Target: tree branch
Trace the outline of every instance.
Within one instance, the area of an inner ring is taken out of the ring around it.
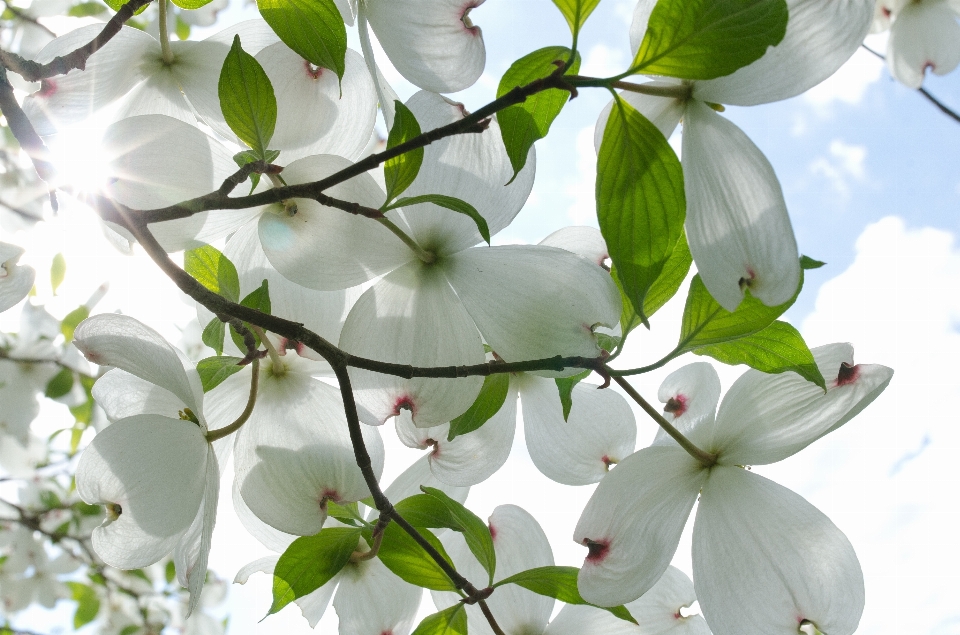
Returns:
[[[950,108],[929,92],[929,91],[922,86],[916,90],[943,113],[960,124],[960,114]],[[885,61],[886,57],[882,54],[862,43],[861,47],[881,60]]]

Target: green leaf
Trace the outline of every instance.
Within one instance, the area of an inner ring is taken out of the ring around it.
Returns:
[[[421,166],[424,154],[424,148],[418,148],[387,160],[384,164],[384,175],[387,192],[386,200],[388,203],[401,194],[415,179]],[[421,129],[413,113],[399,101],[395,101],[395,119],[387,140],[387,149],[390,149],[421,135]]]
[[[59,287],[62,283],[65,277],[66,267],[65,259],[62,253],[58,253],[53,257],[50,273],[50,280],[53,294],[55,295]]]
[[[468,216],[475,222],[482,238],[490,245],[490,234],[486,220],[471,204],[455,197],[438,194],[427,194],[400,199],[383,208],[383,211],[408,206],[424,203],[431,203]]]
[[[744,364],[766,373],[775,374],[791,371],[826,390],[826,384],[810,350],[799,332],[790,324],[776,320],[764,329],[752,335],[729,342],[702,347],[695,350],[694,354],[710,356],[723,363],[732,365]]]
[[[140,625],[132,624],[125,627],[119,631],[118,635],[134,635],[138,633],[142,628]]]
[[[201,335],[201,339],[204,344],[214,350],[218,356],[222,355],[225,336],[225,324],[219,320],[219,318],[214,317],[203,330]]]
[[[600,0],[553,0],[554,4],[558,7],[565,18],[570,28],[572,34],[576,37],[586,20],[599,3]]]
[[[681,332],[678,348],[681,352],[692,351],[701,347],[731,341],[751,335],[764,329],[780,316],[793,304],[803,285],[803,276],[801,270],[801,279],[796,292],[790,300],[778,306],[768,307],[747,292],[739,307],[733,312],[727,311],[716,302],[708,292],[699,275],[694,276],[689,289],[681,327]]]
[[[525,165],[530,147],[538,140],[545,137],[552,123],[570,98],[570,92],[558,89],[550,89],[533,95],[520,104],[511,106],[499,112],[497,118],[504,144],[514,172],[511,182]],[[497,92],[498,99],[515,88],[552,74],[569,59],[572,52],[564,47],[554,46],[537,50],[514,62],[501,79]],[[575,74],[579,71],[580,59],[578,54],[566,73]]]
[[[74,376],[73,371],[68,368],[63,368],[47,383],[44,395],[49,398],[54,399],[61,397],[70,393],[74,382]]]
[[[189,39],[191,29],[191,25],[183,20],[180,14],[176,15],[175,32],[180,41]]]
[[[184,270],[209,290],[220,295],[231,302],[239,301],[240,286],[238,274],[234,264],[215,247],[207,245],[198,248],[187,250],[184,254]]]
[[[465,413],[454,419],[450,423],[447,441],[451,441],[458,436],[471,432],[479,428],[498,412],[505,402],[509,389],[509,375],[505,373],[487,375],[475,401]]]
[[[327,512],[328,516],[335,518],[340,521],[355,526],[355,521],[363,521],[362,515],[360,515],[357,502],[338,504],[331,501],[327,501]]]
[[[596,195],[599,224],[621,284],[643,324],[648,325],[648,316],[643,310],[648,292],[657,280],[679,242],[685,218],[685,198],[682,168],[676,155],[661,132],[641,114],[618,97],[607,122],[598,156]]]
[[[271,313],[271,303],[269,295],[268,281],[264,279],[259,287],[239,301],[242,306],[255,309],[267,314]],[[243,338],[232,325],[230,328],[231,337],[235,344],[241,351],[245,351],[246,347],[243,341]],[[254,335],[258,346],[260,342],[260,338]]]
[[[347,45],[346,27],[334,0],[258,0],[257,5],[263,18],[286,45],[313,65],[333,70],[341,80],[345,69],[345,57]]]
[[[456,587],[447,575],[426,551],[414,539],[395,523],[391,523],[386,527],[378,555],[383,564],[396,575],[409,583],[429,589],[441,591],[455,591]],[[447,562],[451,562],[442,545],[432,532],[421,528],[419,532],[442,556]]]
[[[492,537],[488,526],[479,517],[439,489],[421,486],[423,492],[441,502],[447,510],[455,526],[451,528],[462,533],[468,547],[488,574],[489,578],[489,584],[492,584],[496,567],[496,557]]]
[[[515,584],[541,595],[553,598],[568,604],[588,605],[595,606],[584,600],[579,593],[577,585],[578,568],[566,566],[546,566],[524,571],[499,581],[492,586],[496,588],[506,584]],[[608,611],[620,619],[637,624],[635,620],[623,605],[614,607],[598,607]]]
[[[105,0],[106,4],[115,11],[118,11],[129,0]],[[148,3],[136,11],[135,15],[140,15],[150,4]]]
[[[422,620],[412,635],[467,635],[467,616],[464,604],[458,602],[444,610],[428,616]]]
[[[70,588],[72,599],[78,603],[73,622],[73,628],[76,630],[93,621],[97,617],[100,607],[100,601],[96,592],[92,587],[78,582],[69,581],[65,583]]]
[[[183,9],[192,10],[198,9],[210,3],[213,0],[171,0],[175,5]]]
[[[258,157],[265,158],[268,145],[274,132],[277,115],[277,104],[273,88],[267,75],[255,58],[241,49],[240,37],[236,34],[230,51],[224,61],[219,78],[218,91],[221,108],[226,122],[234,133],[256,153]]]
[[[177,578],[175,564],[172,559],[167,561],[165,568],[165,579],[167,584],[170,584]]]
[[[74,5],[68,10],[67,15],[71,17],[89,17],[99,15],[107,11],[107,7],[100,2],[90,1],[92,2],[84,2]]]
[[[269,610],[268,615],[276,613],[289,603],[313,592],[334,577],[349,561],[351,555],[357,548],[361,535],[361,530],[350,528],[327,528],[312,536],[300,537],[292,542],[280,557],[274,570],[273,593],[273,603]]]
[[[75,329],[81,322],[89,316],[89,309],[85,306],[80,306],[66,315],[61,322],[61,331],[67,343],[72,341]]]
[[[680,288],[689,271],[693,261],[684,232],[682,233],[669,258],[665,264],[660,274],[649,289],[645,298],[643,307],[644,313],[648,318],[665,305],[677,292]]]
[[[238,365],[242,358],[227,356],[217,356],[203,359],[198,362],[197,369],[205,393],[216,387],[230,376],[240,371],[243,367]]]
[[[425,494],[418,494],[406,498],[398,502],[394,506],[398,513],[412,525],[419,528],[450,528],[450,516],[446,506],[436,498]]]
[[[590,375],[592,371],[588,370],[571,377],[561,378],[555,379],[561,402],[564,420],[567,422],[572,405],[572,391],[576,384]]]
[[[801,255],[800,260],[800,264],[802,269],[807,270],[817,269],[826,265],[827,263],[811,258],[805,255]]]
[[[787,0],[659,0],[650,15],[647,30],[631,68],[632,73],[657,74],[686,79],[705,80],[730,74],[762,57],[769,47],[777,45],[784,37],[788,19]]]

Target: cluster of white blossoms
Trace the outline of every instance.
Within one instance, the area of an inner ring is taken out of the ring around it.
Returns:
[[[744,373],[718,407],[720,382],[709,363],[688,364],[668,377],[661,389],[663,431],[650,447],[636,451],[637,422],[623,395],[605,386],[627,374],[611,367],[637,317],[649,318],[644,295],[657,284],[664,262],[649,269],[643,253],[624,258],[620,231],[649,237],[660,229],[655,214],[596,229],[567,227],[535,245],[490,246],[490,239],[513,222],[532,190],[537,165],[532,139],[517,157],[504,110],[449,134],[472,115],[442,94],[471,86],[484,70],[484,41],[463,0],[327,0],[308,10],[296,2],[260,2],[265,21],[243,23],[202,41],[170,42],[166,4],[160,6],[158,37],[126,26],[69,74],[45,78],[23,105],[35,131],[46,136],[115,103],[116,120],[104,134],[110,178],[103,195],[124,211],[107,222],[108,231],[132,241],[151,234],[166,253],[187,250],[184,268],[194,278],[203,341],[217,353],[197,364],[135,317],[105,313],[83,320],[71,336],[87,360],[106,369],[90,390],[108,421],[83,451],[76,469],[76,495],[105,514],[90,538],[96,554],[110,567],[143,570],[171,556],[176,578],[189,592],[187,615],[201,605],[224,468],[232,456],[234,504],[247,531],[280,555],[255,561],[236,574],[239,583],[258,571],[274,574],[275,603],[296,601],[314,626],[332,601],[343,633],[408,635],[427,587],[448,630],[426,631],[564,635],[607,632],[848,635],[856,629],[864,604],[863,577],[853,548],[836,526],[802,498],[744,468],[782,460],[844,424],[880,394],[893,374],[887,367],[854,363],[850,345],[836,344],[809,350],[797,333],[799,361]],[[775,321],[802,285],[802,263],[777,176],[759,149],[720,113],[723,104],[756,105],[796,96],[834,73],[860,46],[874,17],[874,0],[770,0],[752,19],[771,24],[771,42],[735,71],[630,84],[599,120],[596,140],[603,156],[617,110],[652,121],[646,142],[680,178],[671,244],[658,257],[683,259],[678,236],[685,232],[694,261],[712,307],[676,354],[790,326]],[[572,537],[588,550],[580,573],[556,565],[542,529],[525,510],[504,504],[483,525],[463,507],[469,487],[487,479],[507,461],[521,412],[529,456],[546,477],[567,485],[598,485]],[[310,19],[358,26],[364,55],[346,49],[335,70],[305,58],[320,48],[290,19],[270,12],[292,7]],[[629,36],[638,59],[668,34],[670,1],[639,0]],[[391,418],[404,445],[428,451],[383,494],[377,485],[385,464],[381,426]],[[33,270],[16,265],[20,249],[0,242],[0,311],[20,301],[33,284]],[[301,326],[340,350],[334,355],[228,314],[242,305]],[[378,104],[390,133],[389,149],[427,134],[429,140],[379,171],[356,167],[375,149]],[[252,161],[250,192],[258,203],[232,210],[205,205]],[[397,70],[421,90],[401,104],[373,60],[370,29]],[[101,32],[95,24],[54,39],[35,56],[43,64],[68,55]],[[694,581],[669,566],[698,497],[694,534]],[[307,544],[329,549],[293,577],[287,574]],[[721,314],[735,334],[695,340]],[[560,81],[569,67],[561,61],[527,80]],[[650,278],[640,297],[624,282],[631,267]],[[894,30],[927,3],[948,12],[948,4],[922,2],[898,10]],[[665,141],[683,120],[682,165]],[[47,605],[52,592],[37,580],[30,596]],[[138,225],[141,214],[165,208],[176,213]],[[230,102],[231,83],[243,85],[243,109]],[[581,383],[583,369],[597,370],[605,384]],[[570,26],[575,32],[590,11],[578,4]],[[688,271],[689,255],[671,290],[657,292],[672,297]],[[6,562],[0,574],[17,576],[23,564]],[[22,443],[32,416],[15,423]],[[704,616],[683,614],[698,597]],[[535,359],[526,372],[497,372]],[[37,559],[36,571],[67,572]],[[550,623],[555,598],[568,603]],[[358,502],[380,509],[364,516]]]
[[[937,75],[946,75],[960,65],[960,3],[955,0],[879,0],[876,5],[876,12],[871,31],[876,34],[889,30],[886,58],[889,71],[898,81],[912,88],[921,88],[927,70]]]

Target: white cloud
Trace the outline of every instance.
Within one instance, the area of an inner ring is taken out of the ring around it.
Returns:
[[[818,109],[824,109],[836,102],[855,105],[861,102],[866,91],[869,86],[879,80],[884,63],[868,52],[859,48],[856,53],[833,75],[805,93],[804,100]]]
[[[835,190],[843,196],[848,196],[850,192],[849,181],[853,180],[863,182],[867,176],[864,164],[867,153],[866,147],[848,144],[836,138],[829,145],[829,157],[820,156],[812,162],[809,167],[810,172],[816,175],[821,175],[831,182]]]
[[[857,242],[854,264],[821,287],[814,312],[803,322],[802,332],[811,346],[837,341],[850,341],[855,345],[857,363],[882,363],[895,369],[894,381],[880,398],[850,423],[787,461],[757,470],[807,497],[846,533],[860,557],[866,580],[867,606],[858,632],[874,635],[944,635],[958,633],[960,607],[955,598],[960,585],[960,550],[956,534],[960,523],[956,492],[960,481],[956,467],[960,435],[955,401],[960,392],[960,293],[960,251],[952,234],[932,228],[908,229],[900,218],[889,217],[867,227]]]

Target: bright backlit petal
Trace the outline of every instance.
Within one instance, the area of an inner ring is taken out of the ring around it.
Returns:
[[[469,492],[469,488],[452,486],[442,483],[436,479],[430,468],[428,456],[424,456],[416,461],[391,483],[384,491],[388,500],[395,502],[416,494],[421,494],[421,486],[434,487],[442,490],[449,496],[461,503],[465,501]],[[403,415],[398,418],[398,422],[403,419]]]
[[[21,301],[31,291],[35,278],[35,272],[32,267],[17,265],[18,260],[24,252],[22,248],[9,243],[0,242],[0,312],[7,310]]]
[[[183,401],[168,390],[118,368],[108,372],[98,379],[92,390],[93,396],[98,405],[102,408],[110,421],[114,421],[139,414],[152,414],[176,418],[185,405]]]
[[[634,452],[636,441],[636,422],[632,411],[622,396],[612,390],[598,390],[598,385],[579,383],[573,389],[571,407],[568,418],[564,421],[558,388],[554,380],[525,374],[519,381],[526,443],[532,461],[542,473],[553,480],[568,485],[585,485],[598,482],[606,475],[610,467]]]
[[[418,261],[394,271],[365,292],[351,310],[342,331],[340,347],[352,354],[381,361],[422,366],[470,365],[483,363],[484,355],[481,340],[472,320],[437,266],[425,266]],[[482,384],[482,377],[439,379],[414,378],[409,380],[351,367],[350,372],[358,404],[365,408],[380,422],[399,414],[402,409],[411,409],[414,421],[419,427],[429,427],[445,423],[466,411],[476,398]]]
[[[141,568],[157,561],[171,551],[197,515],[204,493],[208,444],[196,423],[152,415],[140,415],[119,421],[101,431],[81,455],[76,477],[78,494],[87,503],[108,505],[108,520],[94,531],[92,538],[94,549],[107,564],[124,569]]]
[[[728,311],[736,310],[746,289],[768,306],[782,304],[793,296],[799,283],[800,270],[798,249],[778,179],[766,157],[738,127],[701,102],[692,100],[686,109],[682,151],[687,205],[686,229],[690,247],[699,273],[712,296]]]
[[[804,619],[812,622],[819,631],[833,635],[849,635],[856,630],[864,605],[864,580],[855,552],[845,536],[827,517],[796,493],[762,477],[737,467],[716,466],[703,490],[693,534],[693,563],[696,594],[711,630],[717,635],[796,635]]]
[[[708,444],[712,437],[714,419],[721,392],[721,384],[716,371],[709,362],[695,362],[682,367],[665,378],[658,391],[658,400],[664,404],[664,417],[686,436],[691,436],[691,432],[696,431],[694,442]],[[659,427],[653,444],[674,444],[675,440]]]
[[[758,465],[779,461],[798,452],[809,444],[845,423],[873,401],[888,386],[894,371],[883,365],[854,363],[852,347],[848,344],[833,344],[813,349],[814,357],[827,383],[827,392],[792,372],[773,375],[749,369],[729,389],[718,411],[715,437],[711,452],[717,452],[719,462],[726,465]]]
[[[267,548],[278,553],[283,553],[298,536],[293,535],[282,532],[261,521],[249,508],[243,499],[240,490],[240,479],[234,479],[232,490],[232,500],[235,513],[246,531]],[[269,574],[273,572],[271,567]]]
[[[379,635],[383,633],[408,633],[413,625],[423,594],[422,589],[404,581],[391,572],[377,557],[363,562],[349,564],[339,573],[340,584],[333,601],[333,605],[339,619],[339,635]]]
[[[593,227],[579,226],[570,226],[559,229],[540,241],[539,245],[559,248],[572,252],[585,258],[600,266],[606,266],[609,255],[606,244],[599,230]]]
[[[927,69],[938,75],[944,75],[955,69],[960,63],[960,25],[957,21],[958,17],[945,2],[926,1],[907,4],[898,14],[891,28],[887,51],[887,64],[891,73],[897,80],[911,88],[917,89],[921,87]]]
[[[600,352],[592,330],[597,324],[611,327],[618,323],[621,310],[620,296],[609,274],[589,261],[564,250],[540,246],[510,246],[472,248],[449,257],[443,264],[447,277],[488,344],[506,361],[537,360],[558,355],[596,357]]]
[[[701,100],[719,103],[747,106],[778,101],[801,94],[829,77],[853,55],[868,33],[873,20],[874,0],[787,0],[789,19],[785,36],[777,46],[770,48],[760,59],[730,75],[711,80],[696,82],[694,86],[694,96]]]
[[[403,77],[418,86],[436,93],[456,92],[472,85],[482,73],[485,62],[485,50],[480,28],[473,25],[468,16],[471,9],[482,4],[482,0],[372,0],[367,0],[364,5],[370,23],[388,57]]]
[[[180,584],[189,590],[190,597],[187,615],[191,614],[199,603],[206,576],[209,556],[216,519],[220,480],[220,471],[214,448],[208,444],[207,449],[204,492],[202,501],[196,516],[188,530],[182,537],[174,551],[174,560]]]
[[[614,606],[634,600],[651,588],[666,569],[672,559],[688,517],[708,473],[680,447],[654,446],[636,452],[618,465],[600,483],[583,511],[574,533],[574,541],[589,548],[578,578],[579,593],[588,601],[601,606]]]

